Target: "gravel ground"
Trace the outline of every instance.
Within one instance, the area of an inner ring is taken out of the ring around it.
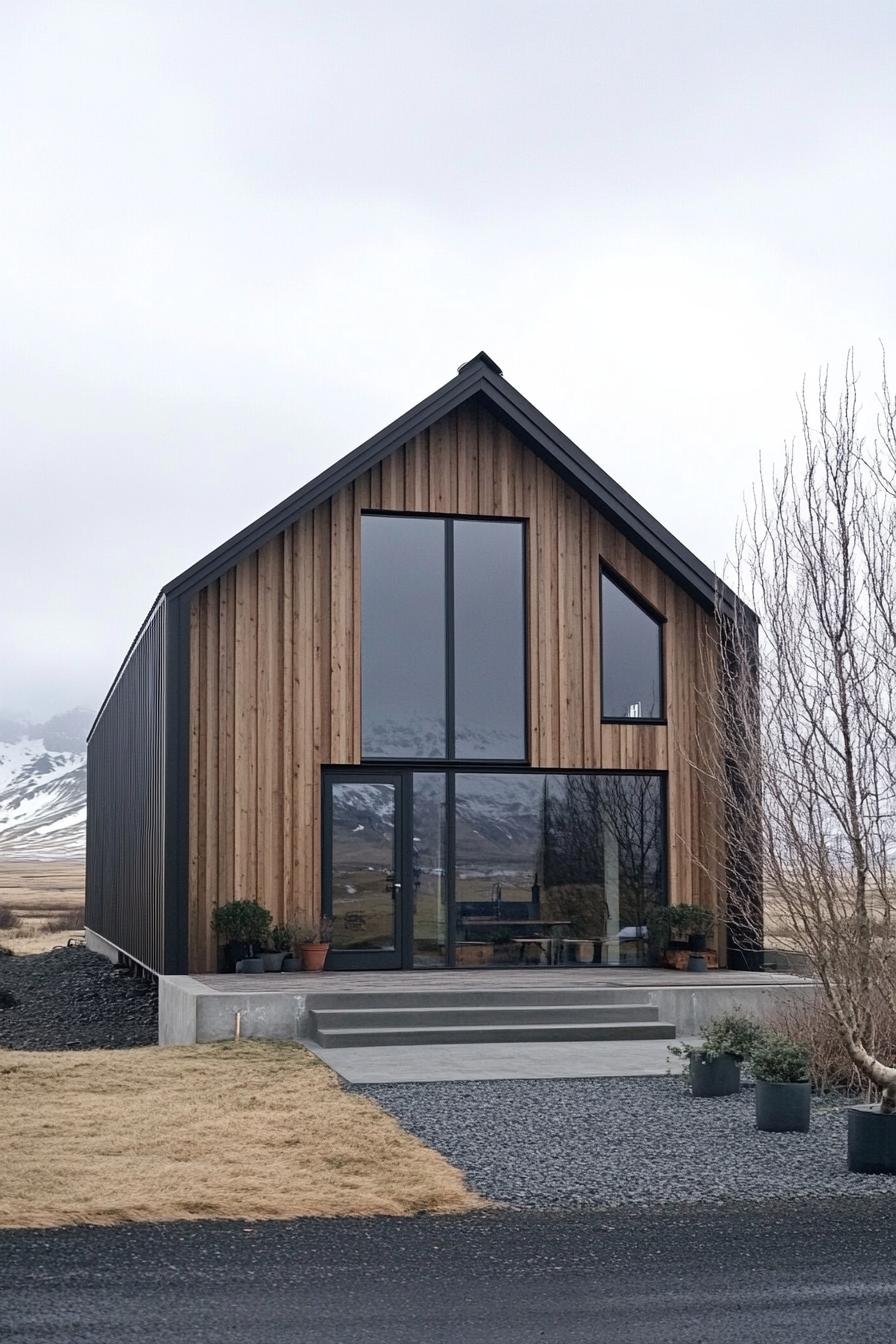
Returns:
[[[727,1098],[694,1099],[676,1078],[647,1078],[378,1085],[357,1087],[397,1118],[401,1124],[466,1172],[474,1187],[488,1197],[516,1207],[552,1209],[841,1196],[896,1195],[896,1177],[855,1175],[846,1170],[846,1110],[838,1101],[815,1101],[810,1134],[766,1134],[755,1130],[753,1087]]]
[[[157,1002],[155,984],[116,970],[106,958],[82,948],[63,948],[40,954],[23,956],[0,956],[0,1047],[25,1050],[59,1050],[101,1048],[124,1048],[157,1042]],[[10,994],[16,1002],[11,1006],[3,1006]]]

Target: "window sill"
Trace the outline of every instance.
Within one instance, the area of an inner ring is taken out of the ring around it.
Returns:
[[[601,723],[609,725],[632,725],[655,726],[667,726],[668,720],[664,718],[630,717],[621,717],[617,718],[602,717]]]

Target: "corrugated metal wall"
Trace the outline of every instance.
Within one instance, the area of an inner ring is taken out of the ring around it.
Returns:
[[[87,828],[86,926],[150,969],[161,972],[166,969],[165,870],[166,648],[166,606],[164,598],[150,615],[96,721],[88,743],[87,778]]]

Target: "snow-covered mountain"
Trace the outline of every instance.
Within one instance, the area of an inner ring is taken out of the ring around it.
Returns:
[[[86,710],[73,710],[36,725],[0,714],[0,859],[83,859],[85,847],[86,792],[86,734],[92,718]]]

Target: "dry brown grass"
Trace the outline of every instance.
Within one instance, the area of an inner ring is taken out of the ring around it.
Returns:
[[[0,1227],[31,1227],[209,1218],[278,1219],[315,1215],[454,1213],[481,1207],[484,1202],[466,1188],[462,1175],[367,1099],[343,1090],[330,1070],[299,1046],[246,1041],[191,1047],[57,1053],[0,1052],[0,1127],[7,1138],[0,1194]]]
[[[8,911],[18,922],[17,926],[0,930],[0,940],[16,954],[23,955],[41,952],[66,942],[67,938],[83,935],[84,879],[84,865],[69,861],[26,862],[22,861],[0,861],[0,909]]]

